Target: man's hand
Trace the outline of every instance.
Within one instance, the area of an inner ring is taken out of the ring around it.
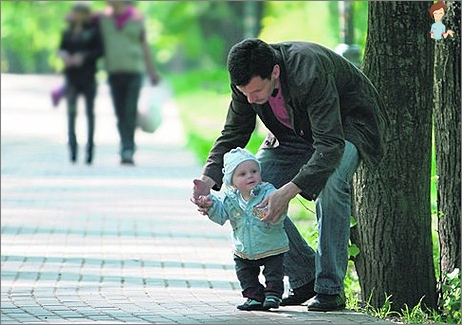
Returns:
[[[260,220],[263,222],[270,222],[275,223],[280,219],[283,214],[287,213],[289,201],[302,191],[294,183],[290,182],[284,186],[268,195],[256,208],[262,208],[267,207],[266,216]]]

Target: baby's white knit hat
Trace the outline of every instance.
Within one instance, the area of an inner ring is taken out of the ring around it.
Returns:
[[[246,149],[238,147],[228,152],[224,155],[224,167],[222,171],[224,175],[223,178],[223,182],[225,186],[230,187],[232,183],[232,179],[234,171],[239,164],[243,162],[248,160],[252,160],[256,162],[260,169],[260,164],[256,157],[252,153]]]

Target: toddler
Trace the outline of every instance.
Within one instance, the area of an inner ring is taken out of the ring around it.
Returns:
[[[272,308],[279,308],[284,290],[283,279],[284,274],[283,263],[284,253],[289,250],[288,238],[283,225],[286,215],[282,216],[276,223],[264,222],[260,220],[265,214],[265,209],[257,207],[268,194],[276,190],[272,183],[262,182],[259,162],[249,151],[238,147],[232,150],[224,155],[223,181],[225,188],[222,197],[212,194],[200,197],[201,206],[208,208],[208,218],[222,226],[228,219],[233,230],[234,258],[236,271],[242,290],[242,295],[248,300],[243,304],[236,307],[240,310],[268,310]],[[263,272],[266,282],[264,287],[259,281],[260,267],[263,266]]]

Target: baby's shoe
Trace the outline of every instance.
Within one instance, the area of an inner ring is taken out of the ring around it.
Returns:
[[[237,309],[242,310],[248,311],[257,310],[263,310],[263,303],[253,299],[248,298],[246,302],[244,304],[240,305],[237,306]]]
[[[264,310],[268,310],[273,308],[276,309],[280,306],[282,299],[276,296],[270,295],[266,297],[263,304],[263,308]]]

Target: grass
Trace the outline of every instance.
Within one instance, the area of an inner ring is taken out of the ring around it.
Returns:
[[[395,311],[393,307],[392,295],[387,295],[385,292],[385,299],[383,305],[380,307],[375,307],[370,304],[370,297],[365,304],[360,304],[358,301],[351,297],[347,302],[347,308],[373,316],[377,318],[388,320],[396,323],[413,324],[460,324],[461,319],[460,316],[460,294],[459,297],[459,304],[458,306],[459,310],[455,310],[452,315],[444,314],[432,309],[428,309],[422,302],[424,298],[423,296],[418,303],[413,307],[406,305],[399,311]]]

